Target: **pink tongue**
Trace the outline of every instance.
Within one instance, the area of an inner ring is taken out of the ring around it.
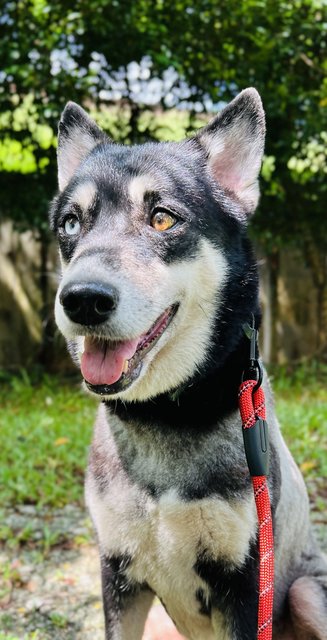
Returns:
[[[140,340],[140,338],[119,343],[114,347],[108,343],[100,342],[94,338],[86,337],[84,343],[84,352],[81,359],[81,371],[83,376],[86,381],[93,385],[110,385],[119,380],[122,374],[125,361],[130,359],[135,353]]]

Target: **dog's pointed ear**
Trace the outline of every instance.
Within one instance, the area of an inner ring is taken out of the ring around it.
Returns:
[[[100,143],[109,140],[105,134],[87,114],[83,109],[73,102],[68,102],[62,114],[59,125],[57,157],[58,165],[58,182],[60,192],[64,189],[85,157],[91,152],[94,147]]]
[[[216,116],[211,122],[197,133],[195,137],[206,151],[210,170],[220,186],[229,191],[234,193],[245,208],[248,213],[253,212],[258,202],[259,194],[258,176],[260,171],[264,147],[265,129],[265,118],[261,99],[257,91],[253,88],[248,88],[243,91]]]

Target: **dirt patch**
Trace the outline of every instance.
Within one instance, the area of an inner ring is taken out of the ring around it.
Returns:
[[[32,506],[23,506],[16,510],[9,510],[1,513],[1,537],[4,538],[7,531],[8,543],[2,545],[0,556],[0,573],[1,577],[0,594],[0,638],[2,633],[8,634],[8,638],[18,640],[100,640],[104,638],[99,562],[91,525],[84,510],[74,506],[68,506],[61,510],[37,510]],[[316,534],[327,552],[326,510],[313,511]],[[179,637],[167,621],[167,630],[161,638],[175,638]],[[155,620],[159,607],[151,616]],[[147,638],[152,639],[156,636],[148,634]]]
[[[6,514],[6,522],[11,532],[10,544],[2,548],[0,559],[2,570],[0,629],[9,633],[20,639],[28,632],[37,631],[36,640],[60,639],[67,640],[104,640],[99,564],[96,546],[92,539],[92,528],[84,510],[71,506],[59,511],[36,511],[33,507],[27,506]]]

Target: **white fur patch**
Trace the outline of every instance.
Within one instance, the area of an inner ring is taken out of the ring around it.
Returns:
[[[163,495],[158,503],[141,492],[136,485],[132,485],[121,475],[111,479],[109,489],[100,497],[93,483],[92,477],[88,478],[86,493],[87,501],[99,538],[101,552],[109,555],[130,554],[133,560],[127,572],[130,578],[140,583],[147,582],[152,590],[159,596],[181,633],[194,640],[215,640],[219,638],[230,640],[224,616],[218,612],[211,618],[199,614],[199,603],[196,597],[196,591],[200,588],[209,601],[208,586],[197,574],[193,568],[199,552],[204,549],[212,559],[227,561],[237,567],[243,563],[249,550],[249,543],[256,530],[256,515],[253,499],[238,501],[227,501],[217,497],[187,502],[180,499],[177,492],[172,490]]]
[[[156,187],[156,183],[152,176],[148,175],[141,175],[133,177],[128,186],[128,190],[129,196],[132,202],[136,204],[143,204],[144,194],[148,191],[153,191]]]
[[[72,203],[76,204],[84,211],[90,208],[95,199],[97,192],[96,186],[91,180],[87,180],[77,185],[76,189],[72,192],[70,199]]]

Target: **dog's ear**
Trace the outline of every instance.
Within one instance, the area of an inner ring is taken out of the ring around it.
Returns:
[[[74,174],[83,159],[91,152],[94,147],[100,143],[109,140],[105,134],[87,114],[83,109],[73,102],[68,102],[62,114],[59,126],[57,158],[58,162],[58,181],[60,192],[64,189]]]
[[[234,193],[241,202],[248,213],[253,212],[258,202],[259,194],[258,176],[261,166],[264,147],[265,129],[265,118],[261,100],[257,91],[253,88],[248,88],[243,91],[216,116],[209,124],[199,131],[195,137],[206,150],[210,169],[214,177],[221,187]]]

